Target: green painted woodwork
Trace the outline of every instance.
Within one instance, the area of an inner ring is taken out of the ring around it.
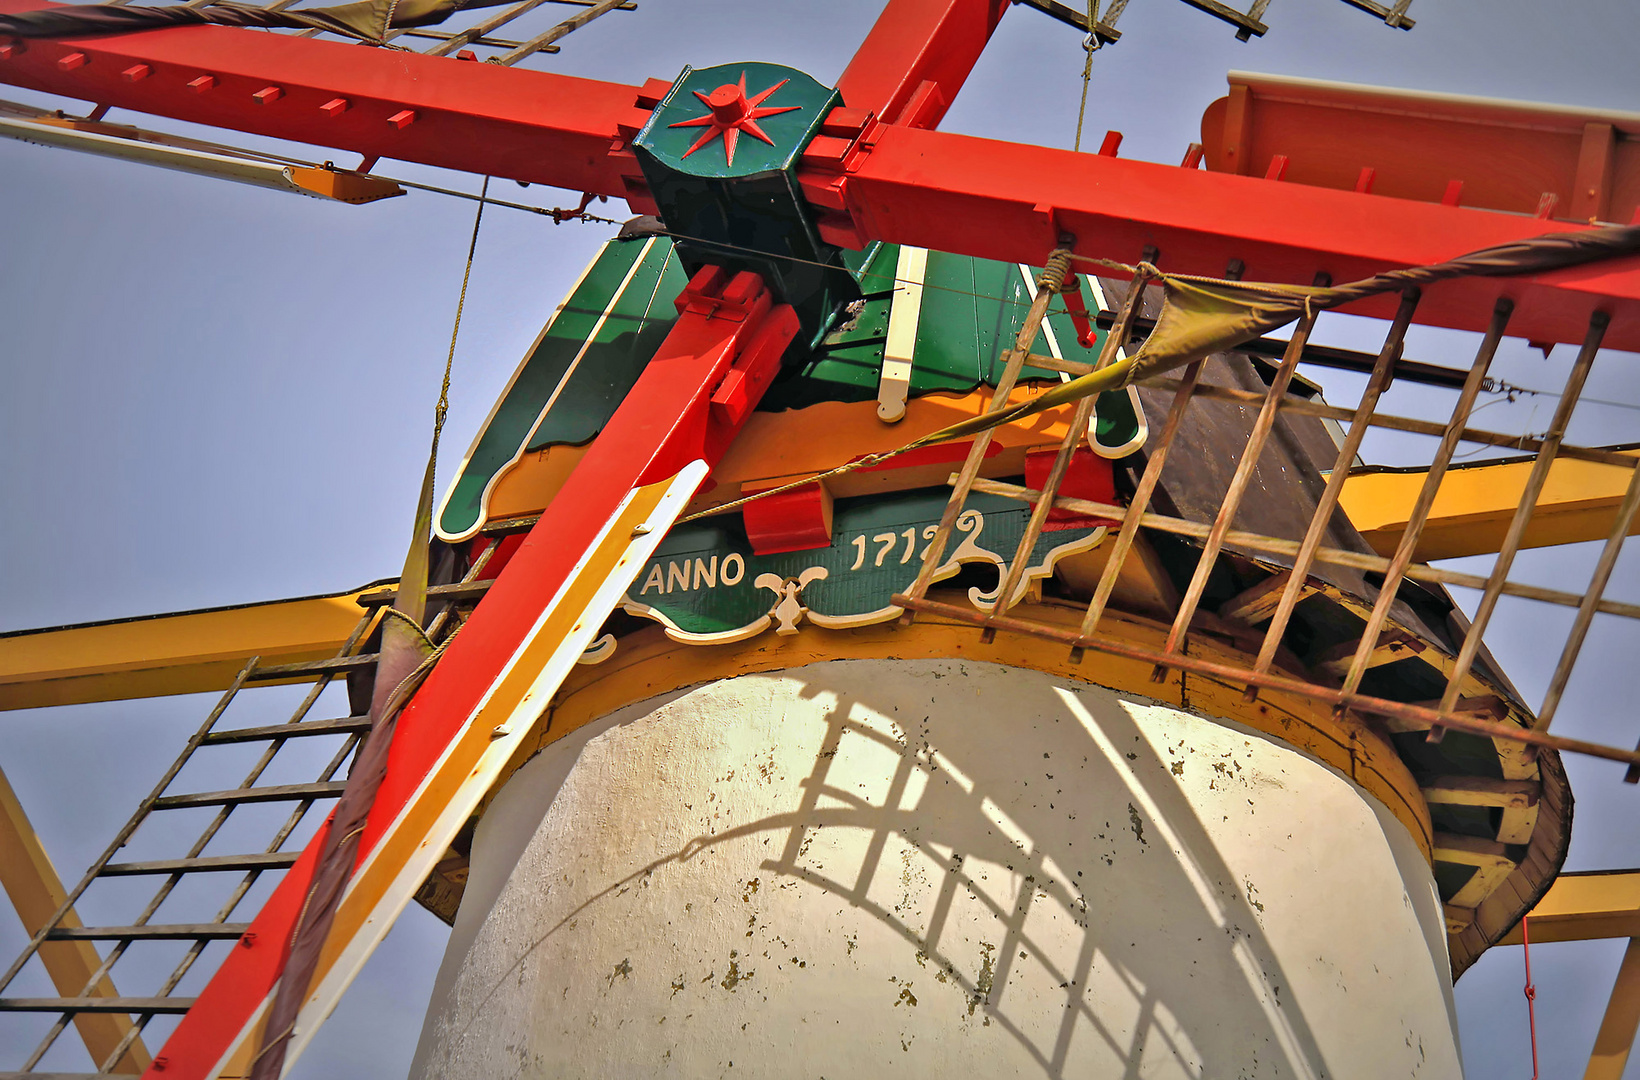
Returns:
[[[710,180],[731,180],[791,170],[829,111],[842,103],[838,92],[799,70],[765,62],[744,62],[697,69],[686,67],[638,136],[635,144],[656,164],[675,174]],[[732,165],[728,162],[724,139],[720,135],[691,154],[688,149],[708,130],[700,126],[671,126],[707,115],[709,110],[695,94],[709,95],[721,86],[743,80],[748,98],[784,82],[762,105],[772,107],[797,107],[790,111],[760,118],[755,122],[773,142],[765,143],[746,132],[739,133]]]
[[[792,354],[799,357],[823,337],[839,305],[860,296],[837,248],[822,241],[797,179],[796,162],[830,111],[843,103],[839,93],[800,71],[774,64],[751,62],[684,70],[635,139],[632,147],[667,229],[681,236],[679,255],[689,272],[706,263],[757,271],[780,298],[795,308],[804,330]],[[778,86],[761,105],[792,110],[756,119],[756,124],[773,143],[765,143],[744,130],[737,133],[732,164],[723,133],[689,152],[702,135],[718,129],[698,126],[675,127],[711,114],[697,95],[742,82],[750,99]]]
[[[669,237],[614,240],[606,245],[532,347],[485,424],[438,512],[438,530],[447,540],[467,535],[483,521],[485,494],[493,480],[526,452],[588,442],[606,423],[676,320],[673,299],[686,283],[686,272]],[[929,254],[910,393],[913,398],[935,392],[968,393],[983,384],[992,386],[1002,370],[1002,353],[1014,340],[1031,297],[1020,267],[934,252]],[[857,306],[808,361],[779,375],[759,407],[767,412],[799,408],[825,401],[873,401],[876,397],[899,254],[897,245],[880,244],[844,257],[863,295]],[[1125,390],[1101,397],[1095,434],[1105,446],[1121,446],[1131,434],[1132,413]],[[1068,315],[1061,310],[1048,316],[1062,358],[1092,363],[1098,352],[1079,347]],[[1024,378],[1058,381],[1059,373],[1026,368]],[[1039,335],[1032,351],[1051,352],[1046,333]]]
[[[909,398],[936,392],[969,393],[981,385],[995,385],[1003,370],[1003,354],[1016,340],[1032,298],[1020,266],[930,251],[927,264]],[[864,295],[859,310],[826,337],[812,359],[777,380],[763,400],[765,409],[801,408],[823,401],[870,401],[876,398],[889,321],[899,245],[877,244],[850,262]],[[1125,390],[1101,397],[1098,428],[1101,445],[1122,446],[1133,439],[1135,418]],[[1061,359],[1094,364],[1106,337],[1101,331],[1092,349],[1082,348],[1068,313],[1057,304],[1047,318]],[[1057,372],[1027,366],[1020,375],[1023,380],[1060,380]],[[1039,333],[1030,351],[1042,355],[1053,355],[1046,331]]]
[[[437,521],[441,536],[463,536],[482,522],[484,495],[490,481],[525,452],[556,444],[579,444],[589,441],[609,419],[677,318],[672,301],[687,282],[668,240],[613,241],[605,245],[569,298],[548,323],[493,410],[441,506]]]
[[[738,514],[725,514],[674,528],[640,572],[629,591],[626,611],[654,618],[687,635],[742,635],[758,632],[768,625],[764,617],[789,594],[811,620],[856,623],[885,620],[894,616],[890,597],[910,586],[949,497],[946,487],[836,500],[832,543],[826,548],[762,556],[753,553]],[[993,600],[1004,561],[1012,558],[1030,513],[1030,504],[977,493],[970,496],[951,546],[950,573],[960,564],[987,563],[996,570],[980,598]],[[1033,550],[1030,564],[1047,572],[1058,553],[1094,546],[1101,529],[1077,528],[1045,533]]]

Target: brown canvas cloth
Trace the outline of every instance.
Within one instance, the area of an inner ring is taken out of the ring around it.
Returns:
[[[372,725],[356,756],[345,789],[322,836],[320,856],[288,952],[250,1075],[255,1080],[279,1080],[299,1012],[307,997],[327,937],[356,864],[361,837],[379,787],[386,774],[389,752],[399,713],[436,662],[438,654],[420,628],[425,618],[434,477],[435,440],[419,496],[415,527],[393,607],[398,614],[384,614],[370,712]]]
[[[511,0],[362,0],[354,3],[301,10],[272,11],[249,4],[222,0],[199,7],[75,5],[0,15],[0,36],[31,38],[86,36],[134,32],[176,26],[211,24],[233,26],[326,30],[365,41],[381,42],[389,30],[432,26],[465,9],[498,6]]]
[[[1151,334],[1134,356],[1057,386],[1028,401],[955,424],[915,441],[906,450],[964,437],[1065,404],[1173,370],[1210,355],[1228,350],[1300,318],[1307,311],[1328,309],[1376,295],[1465,276],[1507,276],[1540,273],[1591,262],[1640,254],[1640,226],[1614,226],[1571,233],[1549,234],[1484,249],[1441,263],[1387,272],[1362,280],[1328,288],[1248,283],[1166,274],[1147,264],[1136,269],[1161,282],[1164,304]]]

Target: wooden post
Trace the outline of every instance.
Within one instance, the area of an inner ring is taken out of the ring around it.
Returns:
[[[67,901],[67,892],[8,781],[0,771],[0,880],[28,935],[35,936]],[[93,980],[103,963],[92,941],[77,940],[43,943],[38,953],[59,994],[68,997],[118,997],[110,977]],[[78,1013],[73,1022],[94,1063],[106,1061],[133,1026],[129,1016],[115,1013]],[[143,1072],[150,1063],[150,1056],[139,1040],[133,1042],[113,1071],[134,1074]],[[82,924],[71,908],[55,925],[65,928],[79,928]]]
[[[1640,1024],[1640,938],[1631,938],[1623,958],[1609,1002],[1598,1032],[1584,1080],[1621,1080]]]

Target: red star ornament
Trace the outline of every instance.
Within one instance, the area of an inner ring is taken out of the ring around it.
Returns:
[[[790,81],[784,79],[749,99],[746,94],[746,76],[743,71],[737,84],[724,84],[708,95],[697,90],[692,93],[710,110],[705,116],[670,124],[669,127],[708,127],[682,156],[686,158],[721,135],[723,139],[727,164],[732,165],[739,132],[744,131],[769,145],[775,145],[756,122],[760,118],[796,110],[801,106],[767,107],[760,104]]]

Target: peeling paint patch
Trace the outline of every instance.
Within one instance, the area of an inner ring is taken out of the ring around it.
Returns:
[[[737,952],[731,951],[731,958],[728,972],[719,984],[727,991],[734,992],[739,984],[750,980],[755,973],[749,970],[743,974],[739,970],[737,956]]]
[[[1129,802],[1128,809],[1131,827],[1138,841],[1142,844],[1148,845],[1148,841],[1145,839],[1142,820],[1138,811],[1133,804]]]
[[[970,998],[967,1015],[972,1016],[976,1008],[980,1003],[988,1001],[989,995],[993,986],[995,973],[994,960],[995,945],[982,942],[980,946],[981,950],[981,967],[976,982],[976,991]]]

